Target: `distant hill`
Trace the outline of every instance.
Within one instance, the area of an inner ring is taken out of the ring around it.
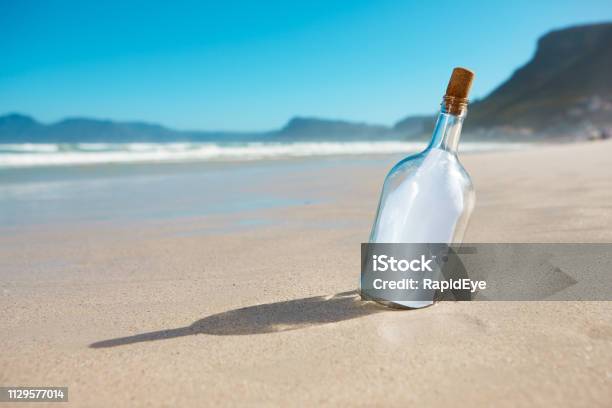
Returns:
[[[403,119],[398,122],[393,126],[393,130],[396,134],[408,136],[412,138],[429,137],[433,130],[437,116],[433,114],[432,115],[410,116]]]
[[[338,140],[347,139],[351,140],[376,139],[396,137],[392,129],[386,126],[335,120],[313,118],[295,117],[290,120],[282,129],[275,133],[278,138],[294,140],[308,140],[312,139],[327,140]]]
[[[224,132],[202,131],[182,131],[174,130],[158,125],[139,122],[119,122],[81,118],[67,119],[51,124],[43,124],[28,116],[18,114],[0,115],[0,143],[112,143],[135,142],[164,142],[249,141],[290,141],[339,140],[371,140],[396,139],[400,136],[391,128],[385,126],[334,120],[298,117],[291,119],[282,129],[266,132]]]
[[[159,125],[140,122],[117,122],[109,120],[102,120],[82,118],[75,118],[67,119],[51,124],[43,124],[28,116],[17,114],[11,114],[0,117],[0,142],[5,143],[98,143],[150,142],[202,141],[255,139],[266,135],[262,133],[223,132],[205,131],[183,131],[173,130]]]
[[[594,128],[612,127],[612,23],[579,26],[550,32],[539,39],[535,55],[527,64],[515,71],[513,75],[481,101],[471,104],[466,130],[501,129],[509,132],[547,136],[561,136],[571,133],[591,132]]]
[[[551,32],[540,38],[533,58],[485,98],[472,104],[464,133],[467,139],[484,138],[533,140],[544,137],[560,139],[612,135],[612,23],[572,27]],[[28,116],[18,114],[0,115],[0,143],[157,142],[190,141],[247,141],[251,140],[276,141],[415,139],[429,137],[435,120],[433,112],[431,116],[410,116],[398,121],[393,127],[328,119],[297,117],[293,118],[281,129],[258,133],[251,132],[176,131],[159,125],[139,122],[120,122],[82,118],[67,119],[53,124],[43,124]]]

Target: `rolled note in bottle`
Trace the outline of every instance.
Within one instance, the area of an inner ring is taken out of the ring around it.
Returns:
[[[471,179],[458,158],[458,146],[462,125],[467,112],[468,96],[474,75],[472,71],[464,68],[455,68],[452,73],[430,143],[425,150],[402,160],[393,167],[385,179],[375,221],[370,236],[370,243],[439,243],[443,244],[460,243],[475,202],[475,195]],[[418,299],[405,301],[377,299],[382,303],[397,307],[418,308],[433,304],[433,295],[431,299]]]

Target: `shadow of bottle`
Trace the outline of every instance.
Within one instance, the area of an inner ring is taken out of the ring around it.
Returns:
[[[260,334],[280,332],[347,320],[378,312],[385,309],[369,302],[361,302],[357,291],[349,291],[330,296],[319,296],[259,305],[236,309],[209,316],[195,322],[189,326],[138,334],[131,336],[112,339],[92,343],[89,347],[94,348],[106,348],[142,342],[161,340],[199,334],[204,334],[220,336]]]

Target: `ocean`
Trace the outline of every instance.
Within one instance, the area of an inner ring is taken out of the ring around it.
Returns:
[[[157,164],[153,163],[73,166],[19,167],[0,169],[0,235],[28,228],[106,223],[121,224],[137,222],[227,216],[232,219],[232,228],[240,228],[268,223],[267,219],[261,217],[260,211],[316,204],[325,200],[325,195],[315,188],[305,189],[293,187],[318,180],[318,184],[325,184],[328,175],[346,167],[381,169],[381,157],[351,156],[339,161],[337,157],[316,157],[288,160],[258,160],[239,162],[198,162]],[[390,164],[400,157],[383,156]]]
[[[313,180],[319,180],[316,185],[323,185],[328,175],[348,166],[371,168],[373,172],[392,165],[404,156],[424,148],[426,144],[400,141],[356,142],[224,143],[32,144],[0,144],[0,230],[6,233],[26,227],[106,222],[121,223],[143,220],[183,219],[225,215],[233,219],[236,228],[267,223],[259,215],[253,218],[249,215],[262,210],[317,204],[326,197],[315,189],[306,190],[293,188],[294,185],[307,185]],[[465,143],[460,146],[463,153],[497,150],[520,149],[525,145],[502,143]],[[285,186],[279,189],[270,186]]]

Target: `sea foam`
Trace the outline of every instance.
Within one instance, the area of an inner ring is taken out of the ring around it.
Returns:
[[[238,144],[204,143],[179,142],[175,143],[89,143],[65,144],[0,144],[0,167],[60,166],[117,163],[176,162],[205,161],[241,161],[284,158],[318,156],[410,153],[419,151],[425,147],[425,143],[397,141],[383,141],[373,142],[367,141],[333,142],[296,142],[286,143],[254,142]],[[525,146],[511,143],[468,143],[462,143],[462,152],[515,149]]]

